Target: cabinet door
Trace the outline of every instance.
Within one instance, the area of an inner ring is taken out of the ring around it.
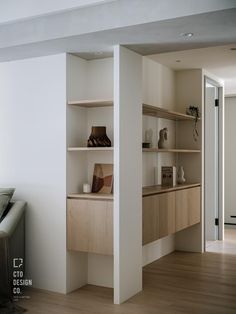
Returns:
[[[180,190],[175,192],[176,204],[175,208],[176,210],[176,232],[186,228],[189,226],[188,211],[188,189],[183,189],[185,190]]]
[[[143,197],[143,206],[142,211],[143,219],[142,217],[143,231],[142,235],[143,239],[143,245],[154,241],[158,239],[159,238],[158,227],[158,210],[159,212],[158,205],[158,200],[157,195],[155,195],[151,196]]]
[[[106,255],[113,255],[113,201],[104,201],[88,200],[89,223],[90,228],[89,231],[89,252],[98,253]]]
[[[111,201],[68,199],[67,220],[67,246],[69,250],[81,251],[101,254],[108,255],[113,255],[113,202]]]
[[[171,192],[167,193],[161,194],[158,195],[159,203],[159,221],[158,225],[159,229],[159,238],[165,237],[166,236],[175,232],[175,192]]]
[[[200,187],[196,187],[194,188],[188,189],[188,206],[189,222],[189,226],[196,224],[200,222],[200,210],[201,206],[200,197]]]
[[[67,246],[69,250],[82,251],[88,251],[89,245],[89,218],[87,204],[87,200],[68,199],[67,202]]]

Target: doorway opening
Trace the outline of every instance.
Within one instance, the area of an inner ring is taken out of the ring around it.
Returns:
[[[224,101],[222,88],[218,83],[211,80],[206,77],[205,82],[205,173],[205,245],[206,251],[220,253],[236,254],[236,194],[234,190],[234,179],[236,175],[236,145],[233,139],[235,121],[234,118],[236,115],[236,98]]]

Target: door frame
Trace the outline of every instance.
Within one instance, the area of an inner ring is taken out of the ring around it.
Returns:
[[[218,239],[223,241],[224,237],[224,86],[222,82],[216,78],[204,73],[204,114],[205,116],[206,96],[206,82],[210,83],[214,86],[218,88],[219,108],[218,132],[218,163],[219,167],[218,180],[218,185],[219,193],[218,197],[219,211],[219,224]],[[204,209],[205,207],[204,214],[204,246],[206,252],[206,239],[205,235],[206,225],[206,221],[205,216],[206,218],[205,197],[207,192],[204,184]],[[205,159],[206,161],[205,149],[204,151],[204,169],[205,167]],[[204,146],[205,144],[205,132],[204,134]],[[204,130],[205,128],[205,120],[204,122]]]

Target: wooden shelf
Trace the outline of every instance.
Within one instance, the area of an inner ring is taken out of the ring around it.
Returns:
[[[168,187],[159,185],[144,187],[143,188],[143,197],[152,195],[164,193],[169,192],[186,189],[201,186],[201,184],[199,183],[186,183],[188,184],[184,184],[173,186]]]
[[[72,199],[82,199],[99,200],[113,200],[113,194],[109,194],[93,193],[81,193],[79,194],[71,194],[67,195],[67,198]]]
[[[165,153],[200,153],[201,151],[202,150],[190,149],[167,149],[151,148],[142,148],[143,152],[148,152]]]
[[[158,194],[169,192],[186,189],[201,186],[201,184],[199,183],[189,183],[185,184],[181,184],[181,185],[162,187],[164,186],[159,185],[144,187],[143,186],[142,193],[143,197]],[[109,194],[91,193],[81,193],[77,194],[75,193],[73,194],[68,194],[67,197],[69,199],[81,199],[100,200],[112,200],[114,199],[113,194]]]
[[[145,115],[160,118],[178,121],[190,120],[193,121],[195,120],[195,117],[185,114],[173,111],[168,110],[154,106],[143,104],[143,115]]]
[[[87,108],[104,107],[108,107],[113,106],[113,100],[110,100],[100,99],[98,100],[87,100],[73,101],[69,101],[68,104],[69,105],[77,106]]]
[[[113,151],[114,148],[112,147],[68,147],[67,151],[68,150],[70,152],[86,151]]]

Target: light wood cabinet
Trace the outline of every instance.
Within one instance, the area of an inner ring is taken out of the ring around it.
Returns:
[[[157,194],[152,196],[146,197],[143,198],[143,208],[142,212],[143,218],[142,217],[143,231],[143,236],[142,234],[143,240],[143,245],[154,241],[158,239],[159,237],[158,219],[159,211],[159,207]]]
[[[188,189],[184,190],[178,191],[176,193],[176,231],[179,231],[200,222],[200,187],[196,187]]]
[[[67,246],[69,250],[80,251],[109,255],[113,255],[113,202],[111,201],[94,200],[76,199],[67,199]]]
[[[167,235],[175,232],[175,195],[173,191],[169,193],[159,194],[146,197],[143,198],[143,245],[154,241]]]
[[[189,189],[185,189],[185,190],[176,191],[175,193],[176,201],[175,211],[176,213],[176,227],[175,225],[176,232],[186,228],[189,226],[188,220],[188,194]]]
[[[201,202],[200,193],[200,187],[196,187],[196,188],[188,190],[188,214],[189,222],[188,220],[189,225],[193,225],[200,222],[201,218],[200,207],[201,207],[200,202]]]
[[[159,238],[160,238],[164,237],[175,232],[175,192],[168,192],[170,193],[166,193],[158,195],[157,194],[159,201],[159,220],[158,218]]]
[[[170,192],[147,196],[143,198],[143,245],[154,241],[189,227],[200,222],[200,187],[194,187]]]
[[[68,198],[67,211],[67,246],[69,250],[88,252],[107,255],[113,255],[113,203],[112,198],[108,199],[91,199],[89,194],[88,199],[76,198]],[[143,197],[143,209],[142,213],[143,229],[143,245],[147,244],[174,233],[189,227],[200,222],[200,186],[183,189],[173,190],[166,192]]]

